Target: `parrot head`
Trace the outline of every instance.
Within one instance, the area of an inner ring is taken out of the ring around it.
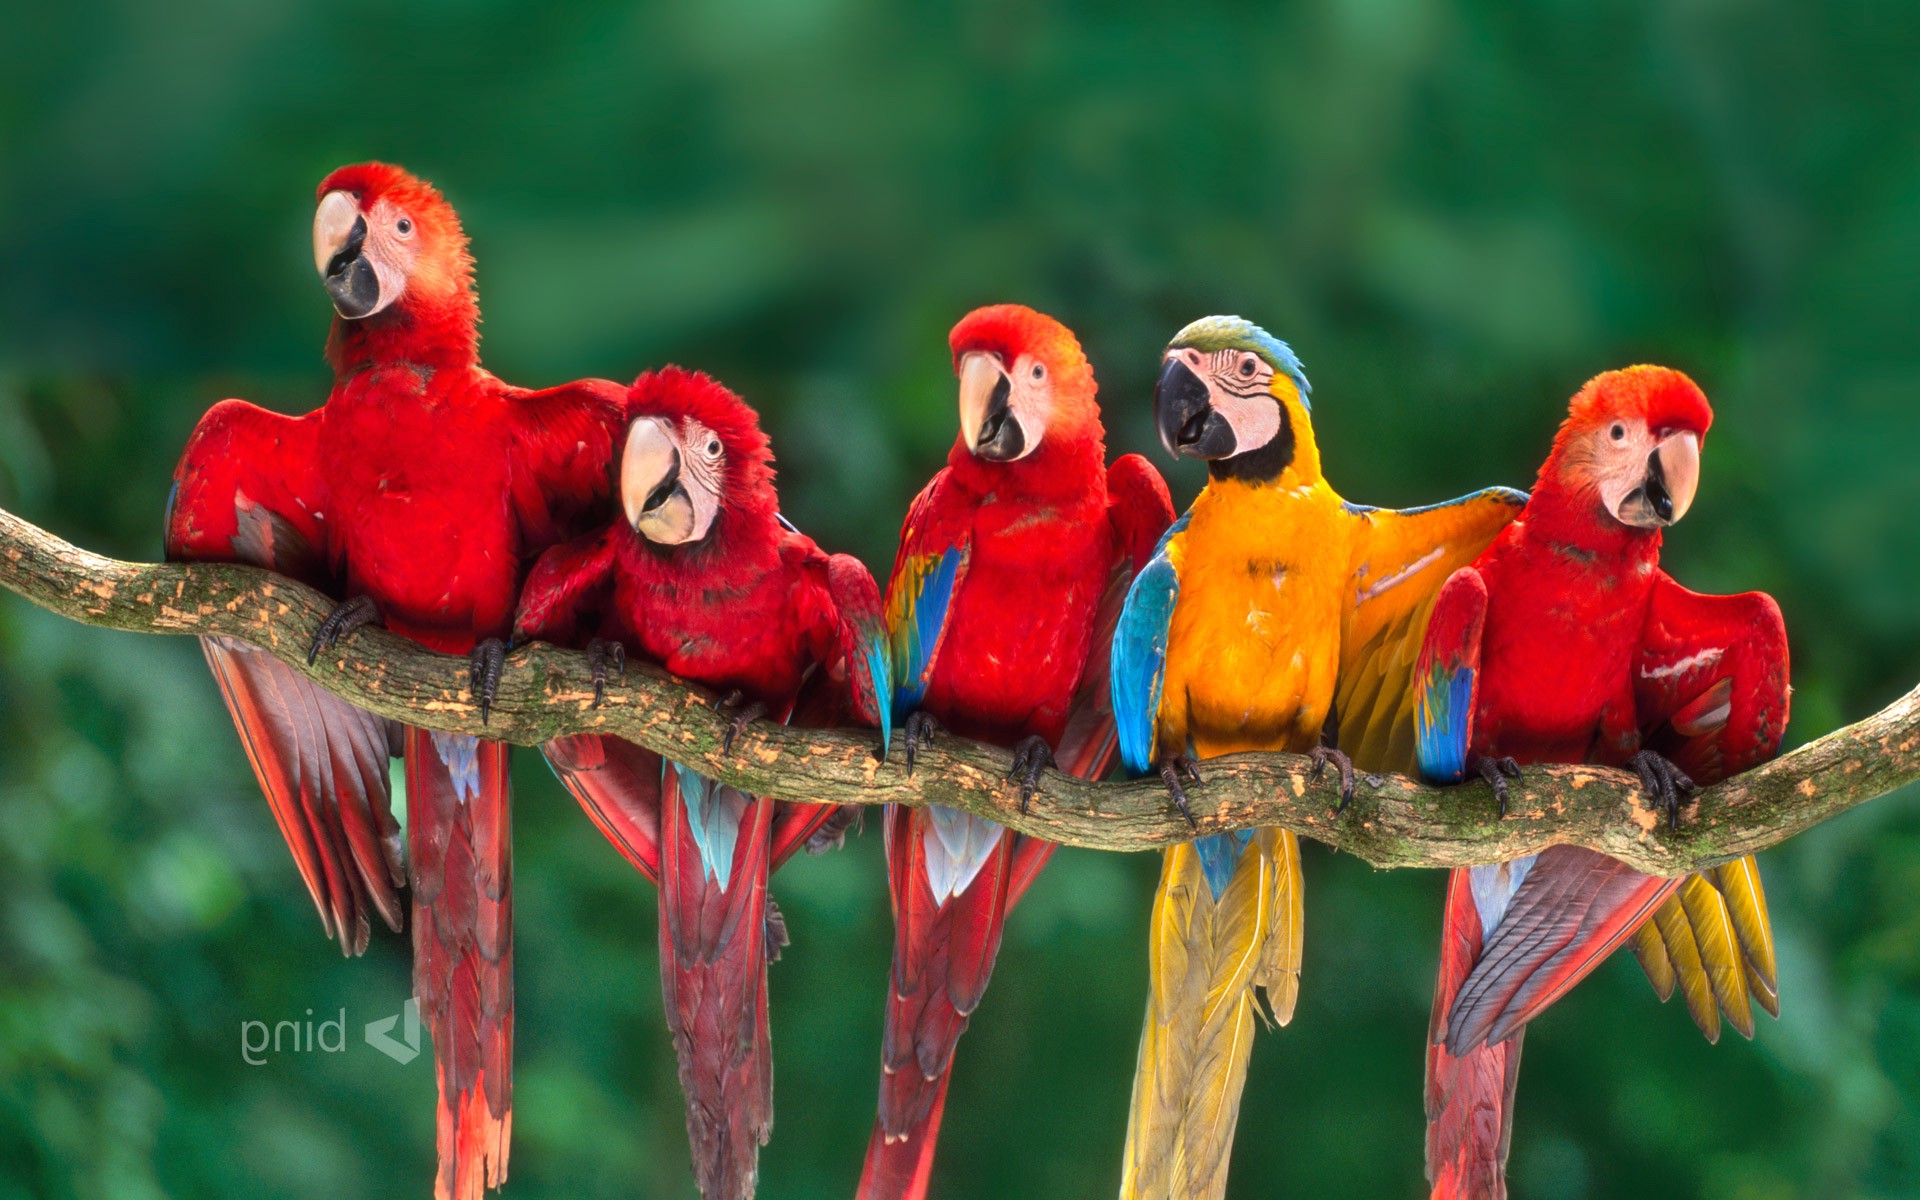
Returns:
[[[757,524],[775,522],[778,505],[769,443],[753,410],[740,397],[706,375],[672,366],[641,375],[629,391],[627,405],[629,424],[620,469],[620,496],[627,521],[644,540],[661,547],[706,545],[718,525],[727,535],[748,534]]]
[[[1568,497],[1585,508],[1595,504],[1612,520],[1631,529],[1657,530],[1678,522],[1689,508],[1698,484],[1701,448],[1713,414],[1701,389],[1682,372],[1657,366],[1636,366],[1597,375],[1576,394],[1540,477],[1540,487]]]
[[[1288,345],[1240,317],[1216,316],[1198,320],[1180,331],[1165,350],[1155,392],[1156,425],[1162,442],[1170,454],[1208,460],[1211,476],[1257,482],[1276,481],[1290,466],[1306,479],[1318,478],[1318,460],[1311,429],[1310,386],[1300,361]]]
[[[397,167],[382,163],[365,163],[338,168],[320,183],[313,232],[314,263],[339,318],[359,323],[384,312],[405,313],[412,323],[429,325],[448,320],[471,327],[478,319],[472,292],[472,262],[457,214],[434,187]]]
[[[975,309],[952,328],[949,340],[959,387],[960,435],[953,454],[991,463],[1009,463],[1029,458],[1045,446],[1102,439],[1092,368],[1072,332],[1052,318],[1021,305],[1007,304]]]

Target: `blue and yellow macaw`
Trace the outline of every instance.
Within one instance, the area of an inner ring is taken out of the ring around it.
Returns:
[[[1130,589],[1111,651],[1113,707],[1123,764],[1134,774],[1160,773],[1180,809],[1192,820],[1183,782],[1198,780],[1197,761],[1242,750],[1305,752],[1341,771],[1343,800],[1351,795],[1352,769],[1410,771],[1414,762],[1412,676],[1434,595],[1453,570],[1473,560],[1525,502],[1524,494],[1496,487],[1428,508],[1394,511],[1347,504],[1322,477],[1303,368],[1289,346],[1240,317],[1210,317],[1182,329],[1165,352],[1155,395],[1157,426],[1168,451],[1209,461],[1209,482]],[[1303,894],[1297,838],[1284,829],[1216,834],[1168,851],[1152,914],[1150,996],[1135,1080],[1121,1193],[1128,1200],[1198,1200],[1223,1194],[1261,987],[1276,1022],[1288,1023],[1297,998],[1303,938]]]

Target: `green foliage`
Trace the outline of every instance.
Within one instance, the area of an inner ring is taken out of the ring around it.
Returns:
[[[322,398],[325,299],[309,272],[310,189],[330,166],[376,155],[405,163],[443,186],[476,239],[490,366],[528,385],[676,360],[716,371],[764,409],[780,453],[787,512],[824,542],[885,568],[904,504],[944,455],[955,424],[946,327],[978,302],[1034,302],[1079,328],[1101,374],[1115,450],[1152,447],[1149,395],[1158,347],[1195,316],[1238,311],[1290,341],[1307,363],[1328,473],[1354,500],[1401,505],[1529,479],[1570,392],[1600,368],[1653,359],[1694,372],[1718,406],[1700,502],[1670,540],[1668,563],[1695,587],[1774,591],[1794,634],[1797,741],[1876,708],[1920,678],[1916,312],[1920,31],[1905,4],[1464,4],[1403,0],[1199,10],[1132,4],[883,5],[872,0],[731,0],[679,7],[221,4],[12,5],[0,37],[0,503],[96,550],[153,557],[171,462],[200,411],[227,394],[299,411]],[[400,1067],[359,1044],[359,1025],[396,1012],[409,984],[405,941],[383,935],[362,962],[328,949],[192,644],[86,631],[0,599],[0,1197],[425,1195],[433,1156],[427,1060]],[[1512,1169],[1532,1197],[1908,1195],[1920,1190],[1920,812],[1910,794],[1872,804],[1765,857],[1780,946],[1784,1016],[1749,1043],[1709,1046],[1622,961],[1600,972],[1533,1030]],[[518,769],[519,1096],[511,1196],[691,1196],[677,1088],[659,1004],[652,897],[527,755]],[[994,987],[960,1053],[939,1178],[948,1196],[1112,1195],[1140,1012],[1152,860],[1065,851],[1014,918]],[[1443,881],[1313,852],[1305,985],[1295,1023],[1257,1048],[1237,1156],[1235,1195],[1413,1195],[1420,1179],[1420,1061]],[[833,858],[797,862],[776,883],[796,944],[773,974],[779,1114],[763,1190],[775,1198],[848,1195],[872,1114],[889,925],[876,828]],[[346,1009],[351,1050],[242,1058],[242,1022],[328,1019]]]

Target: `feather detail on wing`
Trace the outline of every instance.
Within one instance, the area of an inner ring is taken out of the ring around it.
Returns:
[[[1416,765],[1420,775],[1431,782],[1447,784],[1463,780],[1471,747],[1483,628],[1489,595],[1483,578],[1474,567],[1462,567],[1447,580],[1436,598],[1414,671]]]
[[[550,389],[528,391],[500,385],[513,414],[508,423],[511,502],[520,525],[523,545],[539,548],[571,538],[585,529],[604,524],[612,514],[614,448],[624,438],[626,388],[607,380],[583,380]]]
[[[1789,656],[1784,625],[1777,604],[1762,592],[1722,597],[1693,593],[1662,573],[1656,579],[1635,674],[1636,703],[1646,746],[1668,757],[1702,787],[1758,764],[1776,753],[1790,710]],[[1754,1032],[1750,1001],[1778,1015],[1777,968],[1757,861],[1749,857],[1693,877],[1635,940],[1636,953],[1663,1000],[1679,987],[1697,1024],[1711,1041],[1718,1036],[1720,1013],[1746,1037]],[[1671,982],[1661,973],[1661,950],[1674,977]]]
[[[1109,664],[1112,709],[1121,761],[1130,776],[1146,775],[1154,769],[1160,750],[1155,744],[1172,616],[1178,601],[1181,540],[1190,518],[1182,515],[1162,536],[1152,557],[1131,584],[1112,639]]]
[[[1483,1043],[1503,1041],[1566,993],[1623,942],[1681,882],[1644,875],[1604,855],[1579,847],[1555,846],[1541,852],[1524,872],[1512,871],[1511,884],[1476,895],[1483,924],[1483,949],[1453,1003],[1446,1031],[1446,1049],[1456,1057]]]
[[[269,806],[321,916],[324,930],[350,955],[362,952],[369,938],[369,909],[396,931],[402,927],[400,833],[391,812],[388,762],[398,748],[399,728],[331,695],[264,651],[226,638],[201,638],[202,647]],[[324,589],[330,587],[322,517],[325,492],[313,465],[318,424],[314,415],[293,419],[231,399],[214,407],[198,424],[179,465],[166,519],[167,555],[174,561],[229,561],[261,566]]]
[[[966,528],[947,528],[938,508],[940,491],[949,474],[944,470],[918,495],[908,515],[888,588],[885,619],[890,641],[893,719],[903,718],[917,707],[925,693],[945,633],[950,605],[964,578],[971,552]]]
[[[1412,682],[1432,606],[1442,584],[1458,569],[1472,563],[1524,506],[1526,494],[1509,488],[1490,488],[1437,505],[1397,511],[1347,505],[1362,527],[1355,539],[1344,615],[1335,710],[1338,721],[1338,744],[1362,770],[1410,773],[1415,765],[1413,712],[1417,696]]]

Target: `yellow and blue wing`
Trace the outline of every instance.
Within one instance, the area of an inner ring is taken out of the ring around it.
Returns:
[[[1339,745],[1363,771],[1410,773],[1417,767],[1414,727],[1415,671],[1433,606],[1443,584],[1459,569],[1473,563],[1526,504],[1526,494],[1509,488],[1489,488],[1440,504],[1405,510],[1387,510],[1348,505],[1346,510],[1362,524],[1354,545],[1343,624],[1339,673],[1335,701]]]

